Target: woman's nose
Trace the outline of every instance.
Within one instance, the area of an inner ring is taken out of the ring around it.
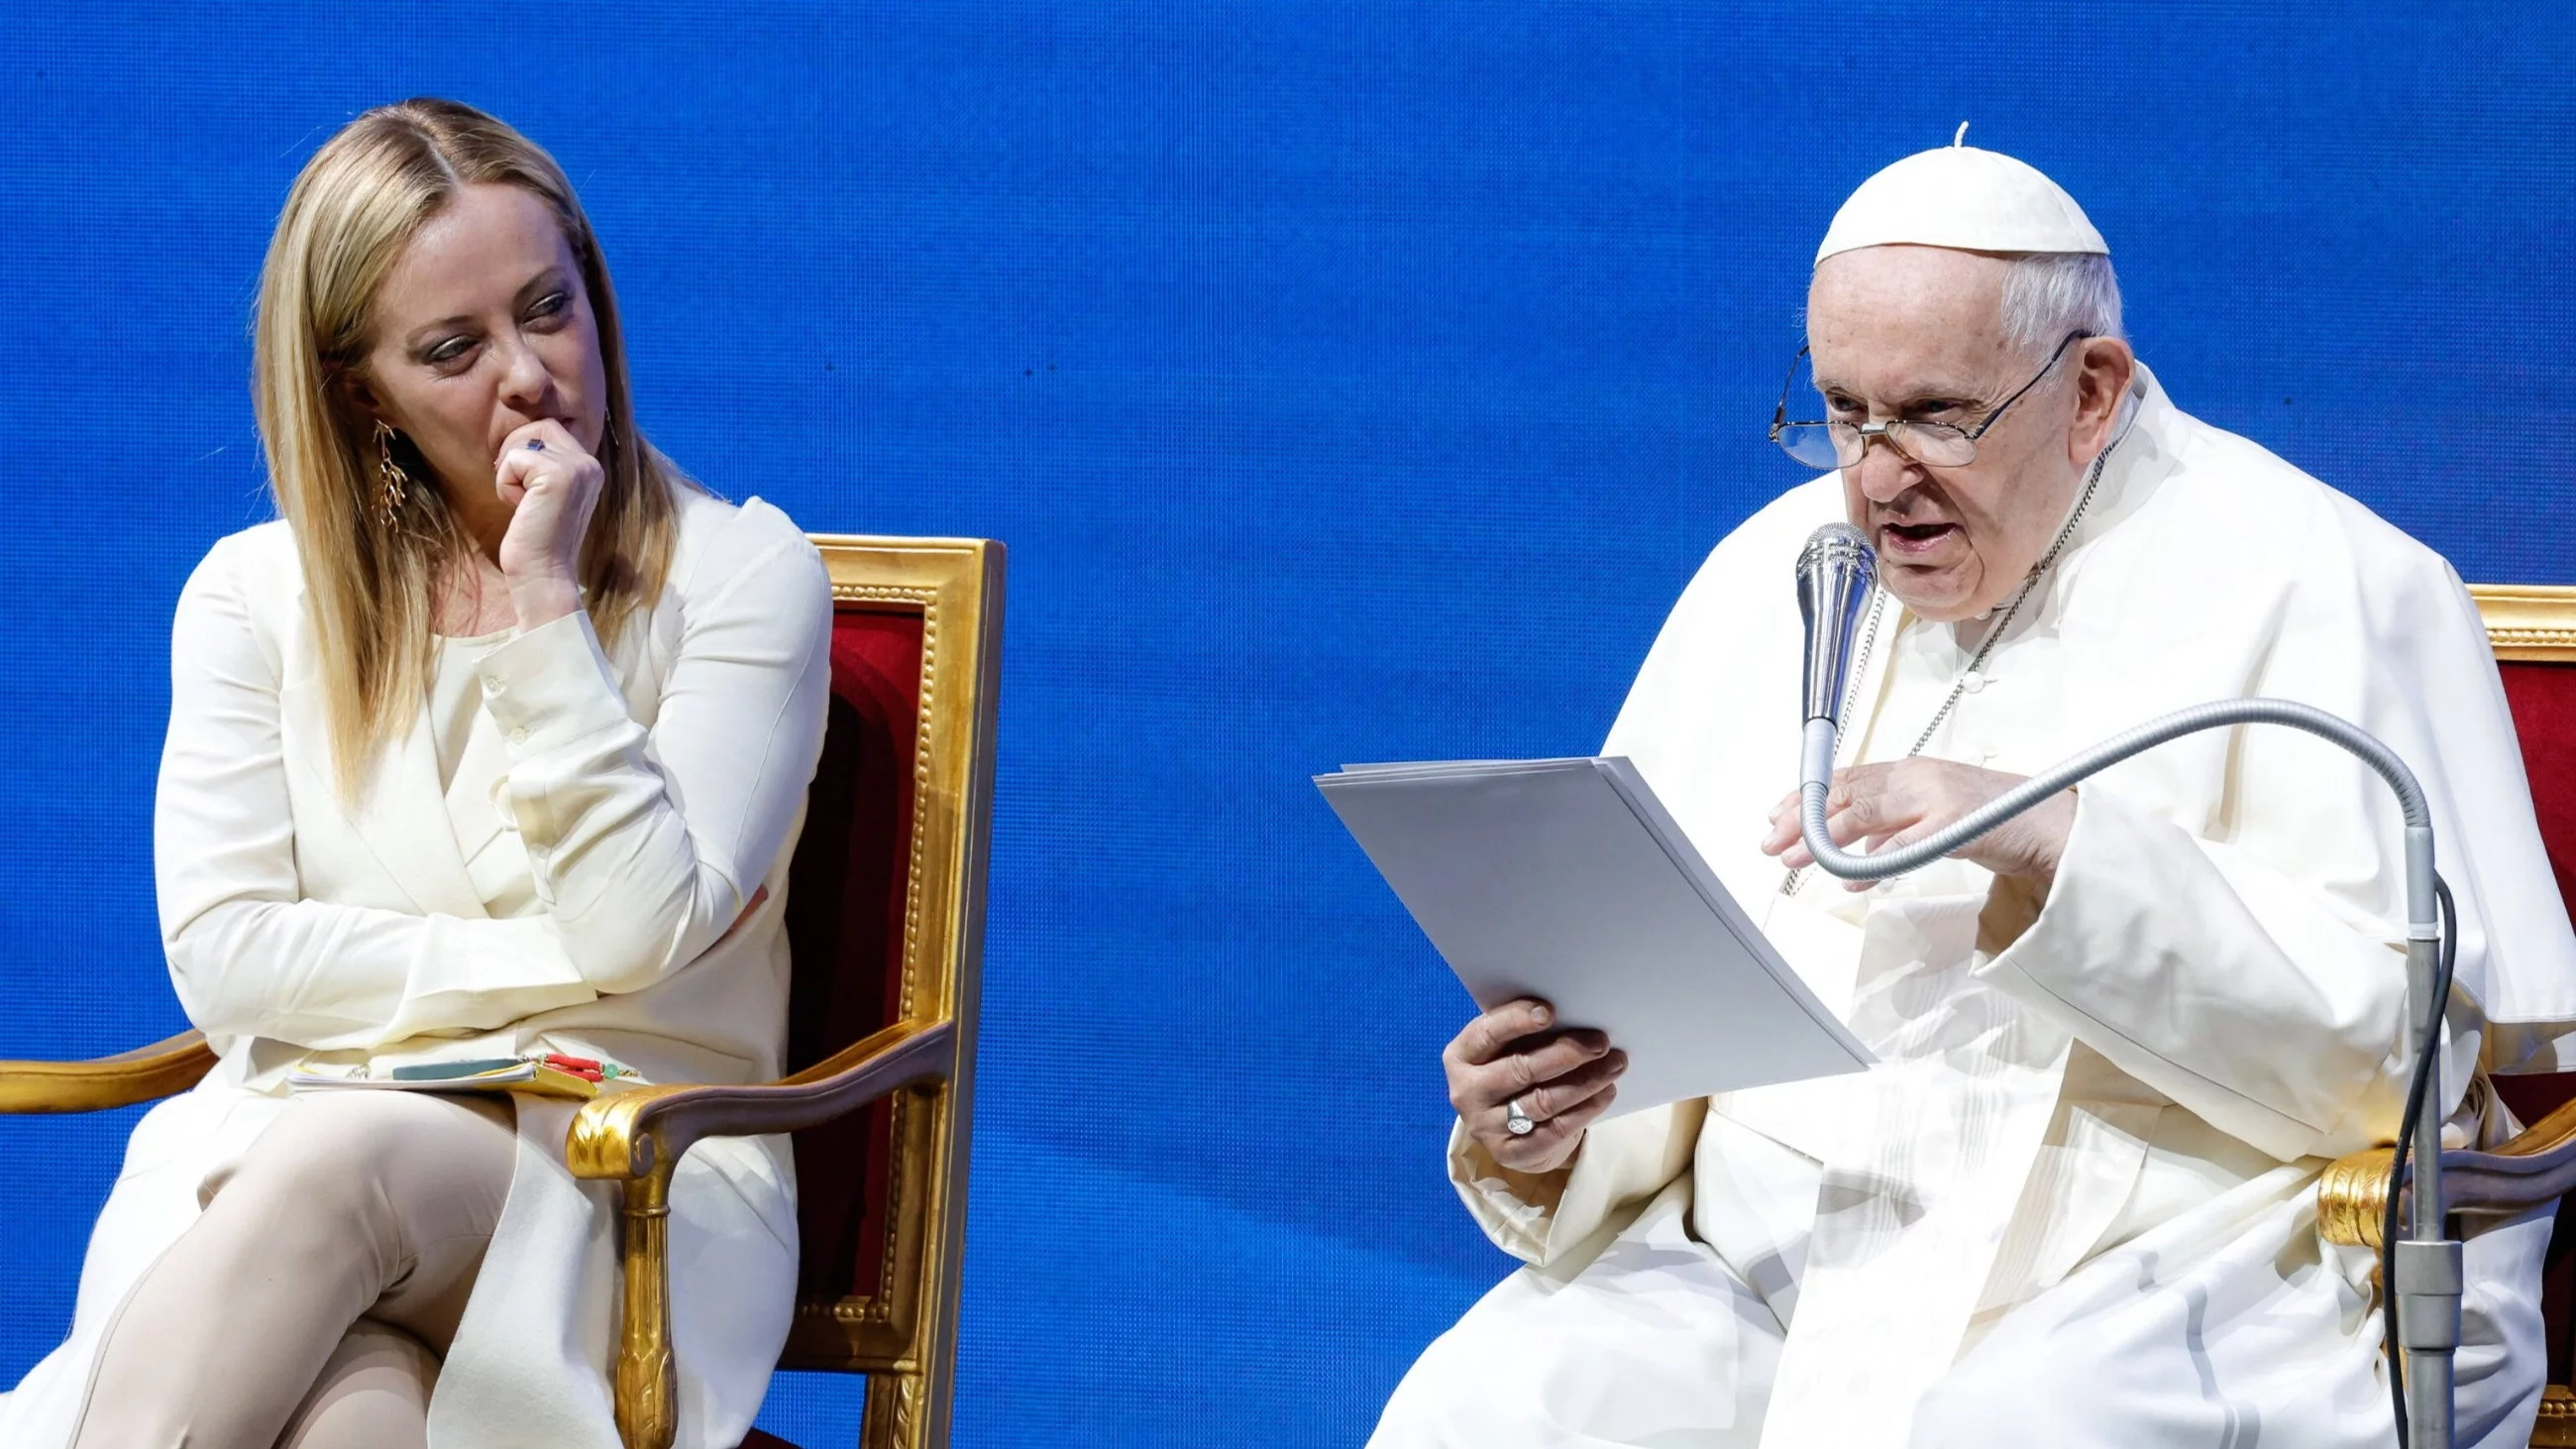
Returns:
[[[534,349],[522,341],[514,339],[504,344],[507,348],[500,383],[501,398],[524,412],[535,410],[548,399],[552,384],[551,376]]]

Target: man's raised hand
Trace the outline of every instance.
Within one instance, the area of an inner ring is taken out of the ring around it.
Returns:
[[[1836,845],[1849,850],[1857,841],[1873,853],[1906,845],[1937,832],[2026,782],[2025,777],[1938,759],[1914,758],[1846,767],[1834,773],[1827,799],[1827,832]],[[1960,857],[2000,875],[2028,877],[2044,890],[2052,884],[2070,837],[2076,813],[2076,792],[2069,788],[1955,852]],[[1794,870],[1814,864],[1802,840],[1799,796],[1792,792],[1773,810],[1761,849]],[[1870,882],[1848,882],[1847,889],[1866,890]]]

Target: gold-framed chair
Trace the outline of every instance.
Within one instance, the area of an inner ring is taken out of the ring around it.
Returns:
[[[2563,897],[2576,904],[2576,587],[2472,586],[2511,704],[2540,827]],[[2443,1154],[2445,1200],[2452,1211],[2463,1216],[2507,1216],[2546,1205],[2576,1191],[2576,1072],[2550,1075],[2498,1075],[2489,1080],[2527,1128],[2491,1150],[2446,1150]],[[2576,1391],[2571,1391],[2571,1309],[2576,1309],[2576,1222],[2562,1206],[2550,1250],[2543,1291],[2550,1355],[2549,1381],[2530,1443],[2534,1446],[2576,1446]],[[2318,1231],[2330,1243],[2379,1247],[2393,1148],[2379,1148],[2345,1157],[2329,1166],[2318,1186]]]
[[[991,540],[816,535],[834,596],[831,721],[792,869],[787,908],[793,959],[787,1077],[766,1085],[657,1085],[595,1100],[578,1111],[565,1151],[574,1174],[621,1184],[622,1329],[614,1380],[618,1426],[628,1449],[668,1449],[675,1432],[665,1229],[670,1172],[695,1142],[712,1136],[793,1133],[799,1178],[801,1250],[798,1308],[780,1366],[870,1376],[860,1441],[864,1449],[944,1449],[948,1439],[964,1231],[1003,608],[1004,548]],[[84,1112],[140,1103],[188,1089],[215,1063],[194,1031],[136,1051],[88,1062],[0,1062],[0,1113]],[[781,1443],[756,1431],[746,1445]]]

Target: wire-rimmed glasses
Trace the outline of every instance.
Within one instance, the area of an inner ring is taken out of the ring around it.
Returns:
[[[1817,470],[1846,469],[1860,464],[1870,439],[1876,437],[1917,463],[1935,467],[1962,467],[1974,461],[1978,442],[2019,399],[2046,377],[2073,342],[2094,335],[2080,330],[2064,337],[2042,368],[1970,429],[1949,423],[1900,419],[1866,423],[1827,420],[1788,422],[1786,404],[1799,361],[1807,357],[1809,348],[1802,346],[1792,361],[1769,432],[1770,439],[1796,461]]]

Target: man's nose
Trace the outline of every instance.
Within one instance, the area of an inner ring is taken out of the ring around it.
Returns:
[[[1874,503],[1887,504],[1922,480],[1921,468],[1882,433],[1862,436],[1863,451],[1860,460],[1848,469],[1862,494]]]

